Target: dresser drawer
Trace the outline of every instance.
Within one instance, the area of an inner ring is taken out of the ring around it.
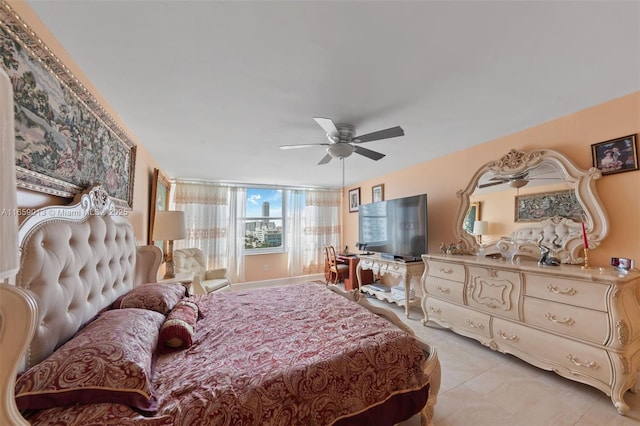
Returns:
[[[428,276],[443,278],[448,280],[455,281],[462,283],[465,281],[466,274],[464,265],[460,264],[451,264],[451,263],[428,260]]]
[[[565,335],[587,340],[594,343],[603,345],[607,342],[609,334],[609,323],[607,314],[600,311],[582,308],[530,297],[525,297],[523,305],[524,322],[530,324]]]
[[[368,270],[372,270],[374,274],[379,274],[383,273],[386,269],[387,265],[374,259],[361,258],[359,264],[362,269]]]
[[[499,269],[476,267],[469,267],[468,270],[469,275],[466,290],[466,301],[467,305],[489,313],[515,319],[519,318],[518,306],[521,290],[520,273]]]
[[[490,316],[486,314],[448,303],[448,302],[429,297],[423,302],[423,308],[429,320],[433,320],[439,324],[452,329],[457,332],[461,330],[466,330],[478,335],[484,336],[490,338]]]
[[[464,292],[464,283],[456,282],[439,278],[440,277],[427,276],[426,281],[426,290],[428,294],[440,299],[451,301],[460,304],[464,304],[463,296]]]
[[[525,294],[539,298],[602,311],[606,311],[607,292],[610,286],[596,283],[579,281],[563,278],[541,275],[527,274],[525,284]]]
[[[537,330],[494,317],[492,325],[492,336],[500,351],[510,352],[508,348],[515,348],[514,355],[525,354],[527,358],[532,357],[547,364],[551,368],[565,375],[578,377],[585,376],[595,379],[599,382],[601,388],[610,386],[612,375],[611,366],[606,351],[602,349]]]

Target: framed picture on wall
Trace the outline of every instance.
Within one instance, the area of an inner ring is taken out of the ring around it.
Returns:
[[[378,184],[380,185],[373,186],[372,189],[372,202],[377,202],[384,201],[384,184]]]
[[[471,202],[463,223],[463,227],[465,231],[472,235],[473,233],[474,222],[480,220],[480,202]]]
[[[563,190],[550,192],[521,195],[515,196],[515,213],[514,222],[536,222],[556,216],[568,218],[578,222],[582,220],[585,215],[584,211],[577,199],[574,190]]]
[[[635,170],[639,170],[638,160],[636,134],[598,143],[591,145],[593,166],[601,170],[603,175],[611,174]]]
[[[360,187],[353,189],[352,188],[349,192],[349,212],[356,212],[359,210],[360,200]]]
[[[168,210],[170,193],[170,184],[169,180],[158,168],[154,168],[153,175],[151,195],[151,201],[150,216],[148,234],[148,244],[158,246],[166,254],[168,250],[168,241],[153,241],[153,231],[156,212]]]
[[[53,52],[27,23],[18,16],[5,1],[0,8],[0,35],[4,70],[13,83],[16,151],[16,183],[18,187],[60,197],[71,198],[96,184],[100,184],[119,208],[130,211],[133,207],[134,178],[136,155],[136,143],[110,115],[105,107],[80,81],[70,70],[64,60],[56,56]]]

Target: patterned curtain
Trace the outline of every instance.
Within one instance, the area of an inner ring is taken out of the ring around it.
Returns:
[[[207,269],[227,268],[229,276],[232,282],[242,282],[244,278],[244,257],[241,253],[243,238],[238,238],[238,225],[237,221],[238,205],[244,203],[244,197],[239,197],[243,201],[238,201],[238,192],[243,189],[212,184],[177,180],[173,185],[172,196],[172,209],[185,211],[186,233],[186,239],[174,241],[175,249],[195,247],[202,250],[207,260]]]
[[[323,246],[328,245],[334,245],[339,251],[340,235],[340,212],[341,190],[292,190],[289,194],[288,209],[287,238],[289,253],[289,276],[323,273],[325,264]]]

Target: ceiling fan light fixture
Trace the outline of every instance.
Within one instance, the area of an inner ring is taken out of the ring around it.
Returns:
[[[514,180],[510,181],[509,185],[513,188],[520,188],[525,186],[526,184],[527,186],[528,181],[523,179],[517,179],[519,180]]]
[[[351,145],[347,143],[338,143],[328,146],[327,151],[331,157],[336,158],[344,158],[348,157],[353,153],[355,148]]]

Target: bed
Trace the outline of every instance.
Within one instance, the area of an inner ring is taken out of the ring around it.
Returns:
[[[3,391],[0,424],[71,425],[392,425],[420,413],[422,425],[430,424],[440,384],[440,367],[435,349],[419,338],[391,312],[370,305],[361,294],[314,282],[259,289],[190,296],[181,283],[153,283],[159,260],[153,248],[137,247],[132,227],[124,212],[117,209],[99,185],[82,194],[69,206],[51,206],[35,212],[20,225],[20,269],[13,285],[0,284],[0,343],[4,351],[0,363],[0,384]]]

